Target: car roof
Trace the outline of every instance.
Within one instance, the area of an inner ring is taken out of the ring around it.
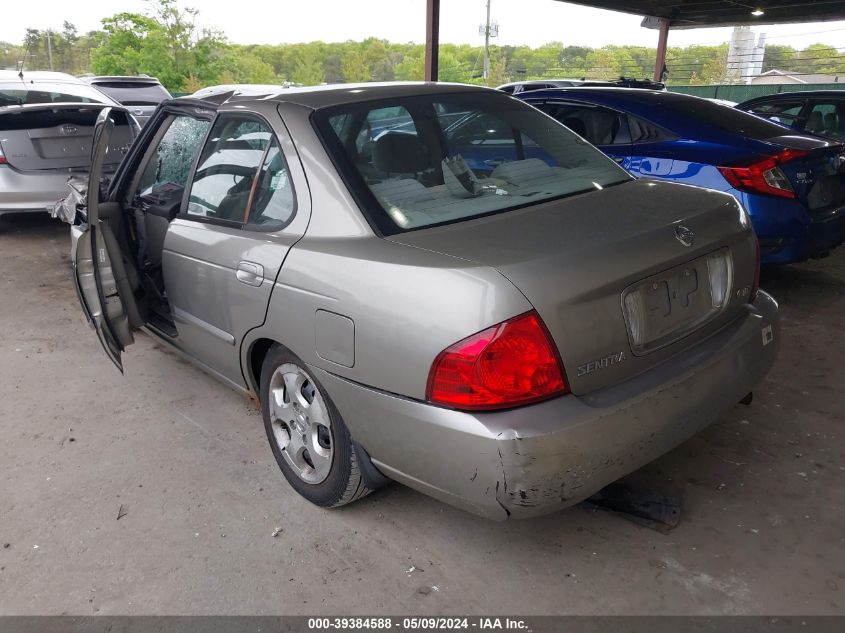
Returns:
[[[7,82],[21,82],[26,83],[30,82],[49,83],[69,83],[79,85],[87,85],[84,81],[72,75],[65,73],[49,71],[31,71],[25,70],[21,71],[7,70],[0,70],[0,81]]]
[[[649,104],[654,103],[656,99],[663,100],[673,100],[679,102],[691,99],[698,99],[702,98],[686,94],[646,88],[631,88],[612,86],[579,86],[571,87],[552,88],[525,93],[526,98],[594,98],[599,97],[623,103]]]
[[[114,82],[129,83],[135,83],[145,85],[157,85],[161,83],[158,78],[146,76],[133,76],[90,76],[81,78],[86,82],[93,84]]]
[[[418,96],[485,92],[505,96],[500,92],[491,88],[473,85],[438,82],[392,82],[374,83],[338,84],[308,87],[298,87],[266,86],[267,91],[262,90],[265,86],[242,85],[232,86],[220,86],[220,91],[199,96],[200,90],[189,97],[216,101],[219,105],[231,101],[242,102],[256,100],[269,100],[295,104],[314,109],[381,99],[400,98]],[[221,102],[213,97],[225,97]],[[234,93],[226,96],[227,92]]]
[[[228,93],[235,93],[239,95],[271,95],[287,89],[284,85],[278,84],[222,84],[204,87],[185,97],[198,98],[206,98],[218,95],[224,95]]]
[[[833,98],[845,100],[845,89],[839,90],[819,90],[797,91],[784,92],[756,97],[742,102],[738,105],[742,106],[746,104],[767,101],[775,101],[810,98]]]
[[[505,87],[522,85],[536,83],[550,83],[552,84],[558,82],[577,82],[579,83],[585,81],[584,79],[568,78],[555,78],[553,79],[540,79],[522,80],[506,83],[496,88],[497,90]]]

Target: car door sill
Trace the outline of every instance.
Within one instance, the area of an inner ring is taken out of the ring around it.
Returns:
[[[231,345],[235,345],[235,337],[231,334],[177,307],[172,307],[172,313],[174,321],[196,326],[207,333]]]
[[[227,386],[244,395],[250,396],[254,394],[242,384],[230,379],[199,360],[182,349],[177,343],[178,339],[173,338],[147,323],[142,329],[147,335],[151,336],[154,340],[165,344],[167,348],[199,369],[215,378]]]

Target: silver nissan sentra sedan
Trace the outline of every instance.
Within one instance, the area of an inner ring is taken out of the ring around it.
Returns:
[[[164,102],[134,143],[108,187],[91,187],[72,229],[76,283],[83,308],[111,359],[122,369],[121,354],[141,327],[235,389],[258,396],[273,456],[290,485],[310,502],[327,507],[344,505],[391,479],[488,518],[531,517],[572,505],[686,440],[748,395],[771,367],[779,344],[777,303],[759,288],[759,248],[743,207],[729,194],[665,182],[636,180],[596,149],[545,114],[500,92],[472,86],[402,83],[291,89],[263,95],[228,92]],[[105,110],[96,126],[92,176],[97,182],[115,124]]]

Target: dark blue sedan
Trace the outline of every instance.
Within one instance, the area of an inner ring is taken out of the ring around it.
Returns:
[[[760,242],[763,264],[787,264],[825,255],[845,239],[845,146],[834,141],[803,135],[774,122],[702,98],[660,91],[613,88],[575,88],[534,91],[519,95],[601,149],[637,177],[665,179],[732,193],[747,209]]]

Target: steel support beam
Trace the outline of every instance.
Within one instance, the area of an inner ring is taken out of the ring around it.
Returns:
[[[425,81],[438,81],[438,76],[439,33],[440,9],[440,0],[426,0],[426,38],[425,61]]]
[[[664,18],[660,18],[658,43],[654,74],[654,81],[659,82],[663,81],[663,71],[665,67],[668,36],[670,23],[668,19]]]

